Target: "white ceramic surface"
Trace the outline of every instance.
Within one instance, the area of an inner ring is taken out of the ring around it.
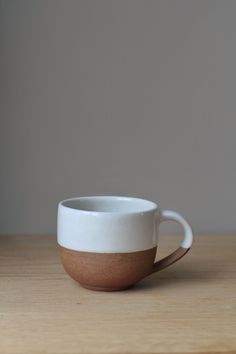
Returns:
[[[58,242],[61,246],[78,251],[97,252],[128,252],[144,250],[152,248],[157,245],[158,231],[160,221],[173,220],[181,224],[184,230],[184,239],[181,245],[184,248],[190,248],[192,243],[193,237],[191,228],[184,218],[174,211],[161,211],[158,206],[153,202],[138,198],[115,196],[91,196],[87,197],[75,198],[65,200],[59,203],[58,208],[58,232],[57,234]]]

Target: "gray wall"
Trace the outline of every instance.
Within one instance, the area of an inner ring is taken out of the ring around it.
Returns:
[[[159,202],[163,208],[172,208],[184,214],[192,224],[196,232],[235,232],[236,172],[236,1],[196,0],[162,1],[60,1],[4,0],[0,6],[1,66],[1,192],[0,233],[50,233],[56,230],[56,205],[59,200],[72,196],[100,194],[115,194],[141,196]],[[177,227],[170,226],[167,231],[179,231]]]

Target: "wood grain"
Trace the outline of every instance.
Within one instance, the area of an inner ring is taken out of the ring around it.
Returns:
[[[84,289],[70,279],[61,266],[58,255],[55,236],[0,236],[0,354],[40,354],[111,353],[115,354],[132,353],[212,353],[236,353],[236,236],[198,236],[192,249],[187,256],[171,267],[150,276],[131,289],[123,292],[109,293],[95,292]],[[174,236],[162,236],[157,258],[165,256],[177,247],[180,238]]]

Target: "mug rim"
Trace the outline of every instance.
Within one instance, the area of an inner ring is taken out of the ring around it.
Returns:
[[[158,204],[152,201],[143,198],[137,197],[118,195],[92,195],[90,196],[85,196],[68,198],[63,200],[59,202],[59,206],[71,211],[87,214],[100,215],[123,215],[142,214],[151,212],[156,210],[159,208]],[[79,208],[78,205],[73,207],[73,203],[77,201],[93,201],[91,200],[98,201],[102,201],[109,200],[113,202],[123,201],[128,202],[132,202],[140,205],[138,209],[130,211],[128,210],[105,211],[99,210],[91,210]],[[140,206],[143,205],[142,209]]]

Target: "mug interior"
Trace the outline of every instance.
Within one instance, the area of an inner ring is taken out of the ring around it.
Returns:
[[[61,202],[64,207],[66,207],[82,211],[92,212],[107,213],[137,213],[150,211],[154,210],[158,207],[154,202],[139,198],[118,196],[91,196],[87,197],[84,197],[68,199]]]

